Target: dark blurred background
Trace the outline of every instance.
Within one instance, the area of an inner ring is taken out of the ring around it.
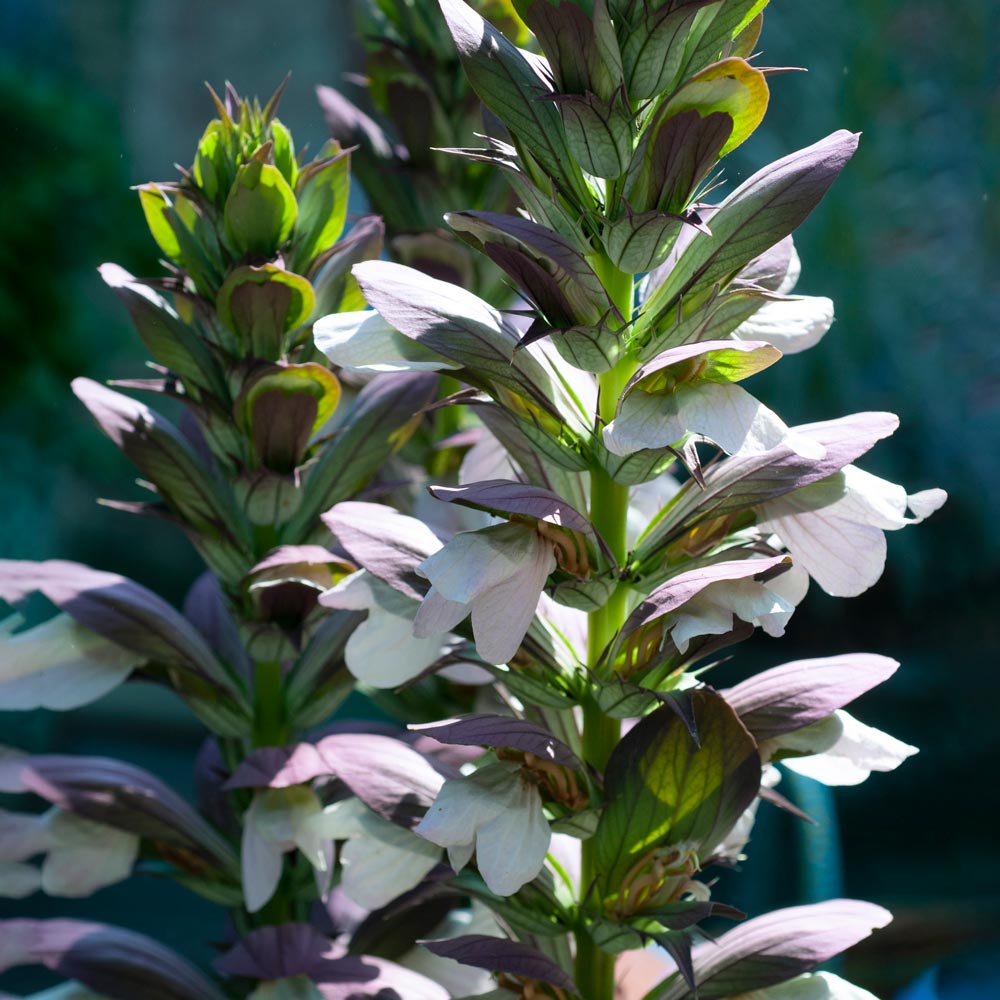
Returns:
[[[796,235],[804,270],[798,291],[834,298],[838,321],[821,345],[759,376],[754,390],[793,424],[865,409],[890,409],[902,417],[902,429],[862,464],[913,491],[942,485],[952,498],[927,524],[891,536],[888,570],[879,585],[858,599],[833,601],[814,588],[780,645],[759,641],[726,668],[731,678],[790,659],[860,650],[894,655],[904,666],[888,684],[865,697],[855,714],[922,749],[897,772],[828,796],[814,783],[785,781],[785,790],[825,822],[814,831],[764,808],[745,870],[725,897],[751,910],[843,893],[884,903],[896,912],[896,922],[848,961],[845,971],[885,998],[924,973],[906,999],[1000,995],[1000,986],[968,987],[976,975],[1000,965],[1000,853],[996,850],[1000,792],[1000,532],[991,529],[1000,487],[1000,79],[1000,6],[990,0],[856,0],[836,5],[775,0],[765,23],[762,64],[804,66],[810,72],[772,77],[772,111],[728,171],[731,181],[842,126],[865,134],[859,152],[826,200]],[[0,0],[0,344],[0,558],[70,558],[131,576],[178,603],[199,568],[195,555],[167,527],[95,506],[93,497],[140,498],[131,467],[97,431],[69,391],[70,378],[141,376],[144,352],[95,267],[110,259],[143,276],[157,273],[156,253],[130,185],[175,177],[174,162],[189,165],[198,136],[213,112],[202,81],[265,97],[293,70],[281,112],[299,144],[317,150],[326,136],[312,88],[359,67],[347,0],[299,0],[294,4],[133,0]],[[190,795],[190,762],[201,735],[181,707],[132,684],[90,708],[69,714],[0,715],[0,744],[122,756],[156,770]],[[146,930],[204,963],[223,930],[216,910],[169,885],[142,879],[101,891],[93,900],[0,902],[0,915],[86,915]],[[13,975],[0,981],[12,990],[30,981]]]

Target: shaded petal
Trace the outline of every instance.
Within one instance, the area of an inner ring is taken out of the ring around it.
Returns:
[[[416,634],[414,621],[373,608],[369,613],[369,618],[355,629],[345,646],[345,661],[349,670],[358,679],[376,688],[382,689],[396,687],[416,677],[440,657],[444,643],[443,633],[435,631],[426,635]]]
[[[505,663],[514,657],[534,617],[540,596],[549,575],[557,567],[552,545],[532,531],[533,547],[529,557],[512,577],[479,596],[472,604],[472,625],[477,652],[488,663]]]
[[[776,741],[783,748],[806,750],[811,746],[825,747],[813,756],[784,759],[782,763],[790,769],[828,785],[840,786],[861,784],[873,771],[885,772],[892,771],[906,759],[918,752],[918,748],[904,743],[884,732],[864,724],[845,711],[839,710],[827,720],[786,735]]]
[[[408,830],[383,820],[367,810],[362,819],[362,836],[348,840],[341,852],[341,862],[344,867],[342,886],[348,897],[370,910],[378,909],[418,884],[441,860],[441,848]]]
[[[739,340],[767,342],[778,348],[785,355],[801,352],[816,345],[830,328],[834,319],[834,304],[829,298],[809,296],[798,298],[769,302],[735,330],[733,336]]]
[[[475,851],[475,843],[473,841],[467,844],[451,846],[447,848],[448,863],[457,874],[470,862]]]
[[[117,645],[78,623],[67,614],[59,614],[42,624],[21,632],[10,634],[10,618],[0,630],[0,697],[4,710],[20,711],[41,708],[68,710],[93,702],[124,682],[135,667],[145,662],[146,657]]]
[[[538,875],[542,868],[551,838],[551,832],[542,810],[541,798],[537,788],[517,778],[518,787],[511,803],[493,820],[480,829],[476,839],[476,854],[478,868],[491,891],[504,896],[511,895]]]
[[[744,994],[742,1000],[877,1000],[875,995],[831,973],[821,972],[801,976],[778,985]]]
[[[449,600],[443,597],[437,589],[432,586],[416,613],[412,625],[412,633],[416,638],[438,637],[452,629],[468,616],[471,610],[469,604]]]
[[[6,862],[0,861],[0,898],[17,899],[24,899],[40,889],[42,885],[42,877],[39,868],[26,862]]]
[[[280,880],[283,866],[283,850],[261,835],[252,815],[253,804],[244,821],[241,849],[242,883],[246,907],[249,913],[257,912],[271,899]]]
[[[375,311],[362,311],[328,315],[316,321],[313,327],[314,340],[318,349],[337,365],[354,371],[385,372],[455,369],[461,367],[448,361],[428,348],[401,334]]]
[[[139,852],[140,838],[134,834],[112,828],[60,810],[54,810],[50,815],[48,826],[49,845],[47,858],[42,866],[42,888],[47,895],[76,898],[87,897],[100,888],[125,880],[131,873]]]
[[[0,863],[21,862],[47,849],[47,816],[24,814],[0,809]]]
[[[444,783],[423,819],[414,827],[414,832],[441,847],[460,847],[474,842],[477,831],[511,806],[513,796],[517,796],[516,764],[498,763],[484,766],[467,778],[449,779]]]

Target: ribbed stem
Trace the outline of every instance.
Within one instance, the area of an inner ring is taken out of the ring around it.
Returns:
[[[629,490],[627,486],[616,482],[602,468],[591,471],[590,518],[619,564],[624,564],[627,553],[626,528]],[[576,980],[587,1000],[614,1000],[615,957],[602,951],[582,928],[576,935]],[[585,760],[602,771],[620,738],[620,722],[606,715],[592,699],[583,705],[583,748]],[[595,672],[604,649],[614,638],[625,618],[627,610],[627,587],[619,584],[605,605],[590,614],[588,620],[588,666]],[[617,270],[605,256],[591,262],[626,322],[632,317],[633,277]],[[599,376],[599,417],[602,424],[613,419],[621,392],[634,370],[632,362],[624,358],[614,369]],[[582,842],[581,891],[586,894],[599,874],[593,837]]]

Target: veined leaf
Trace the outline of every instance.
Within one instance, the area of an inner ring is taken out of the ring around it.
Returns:
[[[463,0],[439,0],[460,57],[473,88],[484,102],[510,131],[517,143],[524,144],[548,175],[555,179],[565,191],[583,205],[589,204],[591,197],[581,172],[570,152],[561,118],[556,108],[547,98],[552,92],[550,87],[535,71],[519,49],[482,18]]]
[[[695,233],[665,280],[653,291],[637,324],[636,334],[670,312],[683,296],[698,294],[718,283],[726,283],[754,258],[790,234],[818,204],[857,148],[858,135],[841,130],[810,146],[773,163],[753,175],[722,203],[711,217],[711,235]]]
[[[735,713],[720,695],[708,689],[698,689],[689,694],[698,739],[697,744],[677,711],[665,706],[642,719],[624,738],[610,757],[604,778],[608,803],[594,836],[600,896],[611,909],[629,912],[638,901],[629,899],[630,881],[645,873],[644,859],[652,869],[658,853],[666,856],[674,850],[702,855],[717,846],[756,796],[760,781],[760,760],[755,743]]]

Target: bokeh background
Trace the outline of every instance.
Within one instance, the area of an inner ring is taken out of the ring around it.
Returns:
[[[865,133],[858,155],[796,239],[804,265],[799,291],[833,297],[839,319],[822,344],[758,377],[756,391],[793,424],[853,411],[882,408],[901,414],[903,428],[864,462],[866,468],[916,490],[943,485],[952,499],[928,524],[890,537],[889,566],[880,584],[858,599],[834,602],[814,589],[778,647],[765,638],[727,665],[719,683],[792,658],[864,650],[896,656],[904,666],[891,681],[865,698],[856,714],[922,749],[903,769],[831,796],[805,779],[782,787],[823,823],[808,829],[764,807],[745,870],[717,893],[751,911],[845,893],[892,907],[896,922],[848,959],[846,972],[885,998],[1000,996],[1000,984],[985,985],[1000,964],[1000,533],[994,529],[1000,489],[1000,6],[991,0],[851,0],[835,5],[778,0],[768,9],[761,62],[810,70],[772,78],[772,111],[728,171],[731,181],[842,126]],[[131,468],[91,423],[67,387],[74,375],[105,378],[141,375],[142,349],[95,267],[109,259],[138,274],[157,274],[156,255],[130,184],[173,178],[175,160],[187,165],[212,108],[202,81],[267,96],[292,71],[281,114],[299,143],[318,149],[326,135],[312,89],[360,66],[361,53],[350,31],[350,0],[305,0],[279,5],[254,0],[0,0],[0,484],[0,558],[70,558],[131,576],[178,603],[199,568],[195,555],[167,527],[95,506],[94,497],[138,498]],[[0,744],[126,757],[159,773],[190,795],[190,763],[202,733],[169,697],[132,684],[88,709],[57,716],[0,714]],[[0,901],[0,915],[88,915],[150,932],[202,963],[223,931],[216,910],[167,884],[148,877],[104,890],[90,901]],[[0,988],[18,989],[38,981],[20,973],[0,978]]]

